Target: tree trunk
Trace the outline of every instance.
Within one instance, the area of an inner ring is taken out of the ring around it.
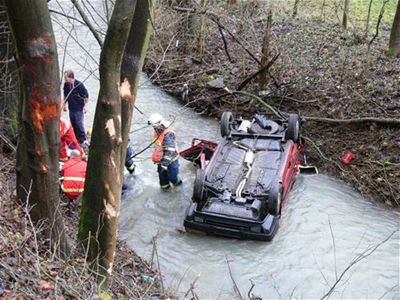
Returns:
[[[345,29],[347,29],[348,18],[349,8],[349,1],[351,0],[344,0],[344,10],[343,14],[342,27]]]
[[[17,195],[19,200],[28,201],[32,208],[30,214],[33,220],[47,220],[49,227],[47,233],[53,246],[57,247],[61,254],[67,253],[68,247],[61,215],[59,209],[59,187],[58,180],[60,106],[59,71],[57,52],[51,21],[46,1],[38,0],[6,0],[6,4],[10,27],[13,33],[17,54],[17,61],[19,72],[20,85],[19,124],[20,135],[18,140],[17,157]]]
[[[399,0],[397,5],[397,9],[396,12],[391,31],[389,43],[389,49],[388,54],[391,56],[395,56],[399,57],[400,55],[400,0]]]
[[[197,44],[197,54],[201,56],[204,54],[205,44],[205,16],[203,13],[200,17],[200,24],[198,33]],[[204,10],[205,10],[206,6],[206,0],[201,0],[201,9]]]
[[[261,64],[260,69],[261,69],[267,65],[270,49],[271,30],[272,26],[272,10],[270,9],[268,13],[266,28],[263,41],[262,52]],[[267,76],[268,70],[264,70],[266,71],[261,72],[259,76],[259,88],[261,89],[265,89],[267,85]]]
[[[184,18],[181,22],[180,26],[184,35],[195,37],[196,35],[198,21],[198,17],[195,13],[188,11]],[[185,8],[192,9],[194,8],[193,0],[182,0],[180,4],[180,6]]]
[[[124,151],[122,154],[122,166],[125,162],[126,148],[128,141],[135,101],[141,73],[149,44],[152,27],[151,26],[151,20],[153,17],[153,8],[154,10],[153,0],[137,0],[137,5],[134,16],[132,25],[124,54],[122,67],[121,68],[121,82],[128,82],[130,90],[129,97],[125,98],[122,94],[122,133],[124,144]]]
[[[122,183],[123,163],[126,144],[122,133],[121,99],[120,94],[126,93],[126,82],[122,83],[119,90],[117,84],[120,80],[121,65],[133,18],[137,0],[117,0],[110,21],[100,59],[100,90],[94,120],[92,137],[87,170],[87,174],[83,196],[80,221],[78,237],[84,246],[88,245],[88,259],[99,267],[98,273],[107,278],[111,273],[115,255]],[[125,102],[129,98],[129,105],[133,105],[134,95],[123,97]]]
[[[366,41],[368,40],[369,28],[370,19],[372,4],[373,0],[370,0],[369,3],[368,9],[366,22],[366,26],[364,36],[364,40]]]
[[[298,8],[299,2],[301,0],[295,0],[293,8],[292,16],[293,18],[297,16],[298,12]]]

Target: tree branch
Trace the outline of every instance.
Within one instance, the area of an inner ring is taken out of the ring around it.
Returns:
[[[91,31],[101,48],[103,47],[103,41],[96,30],[91,22],[86,15],[83,10],[80,6],[76,0],[70,0],[78,11],[82,18],[84,22],[88,27],[90,31]]]

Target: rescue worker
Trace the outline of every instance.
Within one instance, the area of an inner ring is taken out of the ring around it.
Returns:
[[[183,182],[179,177],[179,154],[176,142],[176,137],[174,131],[168,127],[171,125],[158,113],[153,113],[148,120],[148,124],[152,126],[154,130],[154,151],[152,157],[152,161],[158,166],[157,168],[160,186],[163,190],[167,190],[172,186],[178,186]]]
[[[79,143],[85,147],[89,146],[86,137],[84,126],[84,115],[87,111],[89,96],[88,92],[83,82],[77,80],[74,76],[74,72],[71,70],[66,70],[64,73],[64,81],[65,81],[63,89],[64,95],[64,103],[63,108],[66,112],[69,108],[69,116],[77,139]]]
[[[61,117],[60,122],[60,148],[59,152],[60,156],[60,160],[64,162],[68,160],[67,149],[74,149],[78,150],[82,159],[86,159],[86,156],[84,151],[77,140],[74,133],[73,129],[71,125],[68,121]]]
[[[86,161],[81,159],[81,153],[75,149],[71,151],[71,157],[66,163],[65,162],[61,171],[61,175],[63,176],[63,181],[61,185],[61,190],[71,201],[74,200],[80,196],[84,189],[84,185],[85,181],[87,164]]]

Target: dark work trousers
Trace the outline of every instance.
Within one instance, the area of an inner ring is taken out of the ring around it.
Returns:
[[[166,189],[170,187],[170,183],[175,184],[176,184],[180,181],[178,176],[179,172],[179,160],[177,159],[169,165],[167,170],[162,169],[160,164],[158,165],[158,169],[157,169],[159,176],[159,180],[161,188]]]
[[[79,143],[81,144],[86,140],[86,136],[83,122],[84,118],[84,114],[83,111],[75,111],[69,110],[69,114],[70,120],[74,130],[75,135]]]

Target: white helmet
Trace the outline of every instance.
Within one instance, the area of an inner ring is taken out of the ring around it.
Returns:
[[[81,154],[77,149],[73,149],[70,153],[70,157],[80,157],[81,155]]]
[[[148,124],[154,127],[157,127],[164,124],[162,123],[165,123],[165,121],[162,116],[158,113],[154,113],[149,117]]]

